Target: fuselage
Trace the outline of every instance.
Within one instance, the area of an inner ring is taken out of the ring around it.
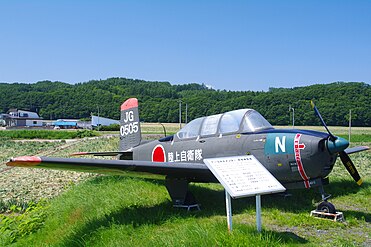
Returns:
[[[349,143],[342,139],[329,141],[332,137],[327,133],[303,130],[283,129],[275,129],[263,116],[253,109],[241,109],[194,119],[172,136],[166,137],[159,140],[147,143],[140,143],[139,115],[136,100],[128,100],[122,105],[121,138],[120,150],[130,152],[130,159],[141,161],[164,162],[169,165],[173,163],[202,164],[204,159],[209,158],[225,157],[247,155],[253,155],[271,172],[273,176],[288,187],[297,188],[308,188],[321,185],[332,169],[339,152],[343,151]],[[171,176],[176,178],[199,182],[215,182],[216,178],[211,173],[179,172],[175,170]],[[125,159],[122,155],[119,159]]]
[[[137,147],[133,148],[133,160],[145,160],[159,162],[172,162],[203,163],[203,159],[208,158],[223,157],[245,155],[254,155],[282,184],[298,184],[302,186],[295,186],[308,188],[316,186],[315,182],[328,176],[331,171],[336,160],[337,154],[330,154],[326,147],[326,142],[328,134],[314,131],[275,129],[271,129],[253,133],[236,133],[224,135],[191,138],[183,140],[174,136],[143,144]],[[193,174],[192,177],[182,177],[190,181],[201,182],[217,182],[213,176],[209,176]]]

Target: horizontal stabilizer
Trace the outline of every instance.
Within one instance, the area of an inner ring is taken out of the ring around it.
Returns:
[[[133,152],[118,151],[114,151],[112,152],[81,152],[70,154],[70,156],[80,156],[85,155],[102,156],[116,156],[122,154],[128,154]]]
[[[357,153],[358,152],[365,151],[370,149],[370,147],[366,146],[358,146],[356,147],[348,148],[344,150],[347,154]]]

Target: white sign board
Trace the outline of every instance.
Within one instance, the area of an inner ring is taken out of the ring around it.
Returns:
[[[218,180],[223,186],[232,198],[237,198],[258,195],[281,192],[286,190],[272,174],[252,155],[247,155],[245,156],[238,156],[206,159],[204,159],[204,162]]]

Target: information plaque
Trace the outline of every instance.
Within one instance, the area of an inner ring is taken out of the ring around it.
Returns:
[[[236,198],[273,193],[282,192],[286,190],[272,174],[252,155],[247,155],[243,156],[239,156],[216,158],[204,159],[204,162],[218,180],[223,186],[232,198]]]

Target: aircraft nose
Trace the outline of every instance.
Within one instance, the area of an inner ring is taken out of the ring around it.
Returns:
[[[332,154],[338,153],[343,151],[349,146],[349,142],[345,139],[340,137],[337,137],[337,139],[333,141],[329,139],[327,141],[327,147],[328,151]]]

